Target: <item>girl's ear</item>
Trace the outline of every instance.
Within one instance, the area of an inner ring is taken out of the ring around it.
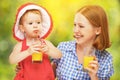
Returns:
[[[23,25],[19,25],[19,27],[20,31],[24,33],[24,30]]]
[[[99,35],[101,32],[101,27],[97,27],[99,28],[96,28],[96,33],[95,31],[96,35]]]

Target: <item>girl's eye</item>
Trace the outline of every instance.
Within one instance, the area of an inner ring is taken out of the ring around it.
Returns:
[[[32,25],[32,22],[30,22],[29,25]]]
[[[74,26],[78,26],[77,25],[81,28],[84,28],[84,26],[78,24],[74,24]]]
[[[80,28],[84,28],[84,26],[80,25],[79,26]]]
[[[73,25],[76,26],[76,24]]]

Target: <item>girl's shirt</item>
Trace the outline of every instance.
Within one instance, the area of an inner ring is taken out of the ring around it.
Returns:
[[[57,64],[56,75],[58,79],[59,80],[90,80],[90,75],[89,77],[88,73],[83,71],[83,65],[78,63],[78,58],[76,54],[76,42],[74,41],[69,41],[67,42],[61,42],[58,46],[58,50],[59,48],[62,52],[63,56],[62,58],[58,60],[59,59],[54,59],[54,62]],[[113,73],[114,73],[112,57],[107,51],[102,51],[96,50],[95,55],[98,58],[99,68],[97,75],[99,79],[100,80],[109,80]]]
[[[54,75],[52,67],[50,62],[49,59],[48,55],[44,54],[43,55],[43,61],[40,63],[33,63],[32,60],[32,56],[29,56],[25,59],[19,63],[20,68],[21,67],[20,71],[16,74],[16,76],[14,80],[54,80]],[[22,51],[26,50],[29,46],[26,45],[26,41],[25,39],[22,43],[22,47],[21,51]]]

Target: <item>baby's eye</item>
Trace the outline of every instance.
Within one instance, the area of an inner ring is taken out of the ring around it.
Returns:
[[[40,24],[42,22],[37,22],[37,24]]]
[[[29,25],[32,25],[32,22],[30,22]]]

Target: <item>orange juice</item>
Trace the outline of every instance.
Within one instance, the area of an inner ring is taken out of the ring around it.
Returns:
[[[42,62],[42,58],[43,54],[40,52],[34,52],[32,55],[32,62],[34,63],[38,63]]]
[[[89,66],[88,66],[90,61],[94,60],[94,56],[84,56],[83,65],[84,70],[86,67],[91,67]]]

